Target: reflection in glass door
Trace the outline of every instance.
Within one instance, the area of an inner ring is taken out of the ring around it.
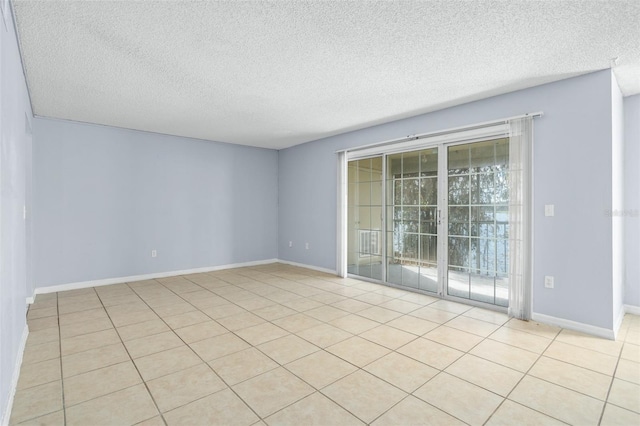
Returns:
[[[348,273],[378,280],[383,280],[382,259],[383,236],[382,231],[382,185],[383,167],[382,156],[348,162],[348,207],[347,211],[348,229]]]
[[[437,148],[396,154],[387,156],[387,257],[387,282],[438,293],[437,243],[438,221],[437,213],[438,207],[438,159]]]
[[[508,307],[508,234],[509,230],[508,139],[493,140],[448,147],[448,228],[447,295]]]

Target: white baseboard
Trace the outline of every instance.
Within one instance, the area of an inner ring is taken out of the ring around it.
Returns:
[[[278,259],[277,262],[289,265],[294,266],[300,267],[330,274],[337,275],[337,271],[326,268],[319,267],[286,260]]]
[[[612,330],[574,321],[537,313],[532,313],[532,320],[580,332],[604,338],[611,340],[615,340],[615,332]]]
[[[630,314],[636,315],[640,315],[640,306],[637,306],[625,304],[624,307],[624,312]]]
[[[222,270],[235,268],[261,265],[279,262],[276,258],[263,260],[255,261],[209,267],[198,268],[186,270],[170,271],[165,272],[122,277],[72,283],[45,287],[39,287],[35,289],[35,294],[44,294],[100,286],[152,279],[168,277],[180,275],[184,275]]]
[[[25,348],[29,332],[27,324],[25,324],[17,355],[9,391],[9,396],[5,410],[0,421],[0,425],[5,426],[9,424],[13,403],[17,387],[22,362]]]
[[[613,331],[614,333],[614,340],[617,339],[618,333],[622,325],[622,323],[624,319],[625,313],[625,309],[623,305],[621,305],[616,317],[614,319]]]
[[[27,297],[26,300],[27,305],[30,305],[34,303],[34,299],[36,299],[32,296],[33,297]]]

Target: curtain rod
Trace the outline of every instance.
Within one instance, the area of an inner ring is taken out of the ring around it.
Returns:
[[[528,113],[496,120],[483,122],[471,125],[461,126],[444,130],[410,135],[404,137],[373,143],[352,148],[348,148],[335,151],[335,153],[349,152],[353,152],[365,149],[385,146],[390,144],[438,136],[449,134],[461,131],[472,130],[487,127],[501,123],[507,123],[511,120],[527,117],[537,118],[543,116],[543,111],[537,111],[539,112]]]

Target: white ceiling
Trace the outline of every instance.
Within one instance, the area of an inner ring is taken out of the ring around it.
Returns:
[[[610,67],[612,58],[619,58],[614,70],[624,95],[640,94],[640,1],[411,1],[393,2],[281,1],[275,2],[201,1],[13,1],[27,79],[35,115],[39,115],[190,137],[278,149],[348,131]]]

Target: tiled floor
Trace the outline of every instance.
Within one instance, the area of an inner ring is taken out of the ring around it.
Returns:
[[[30,331],[10,424],[127,425],[250,425],[254,424],[339,425],[370,423],[377,425],[439,424],[640,424],[640,317],[626,315],[618,341],[608,341],[537,323],[509,320],[505,315],[374,284],[277,264],[92,288],[38,296],[28,313]]]

